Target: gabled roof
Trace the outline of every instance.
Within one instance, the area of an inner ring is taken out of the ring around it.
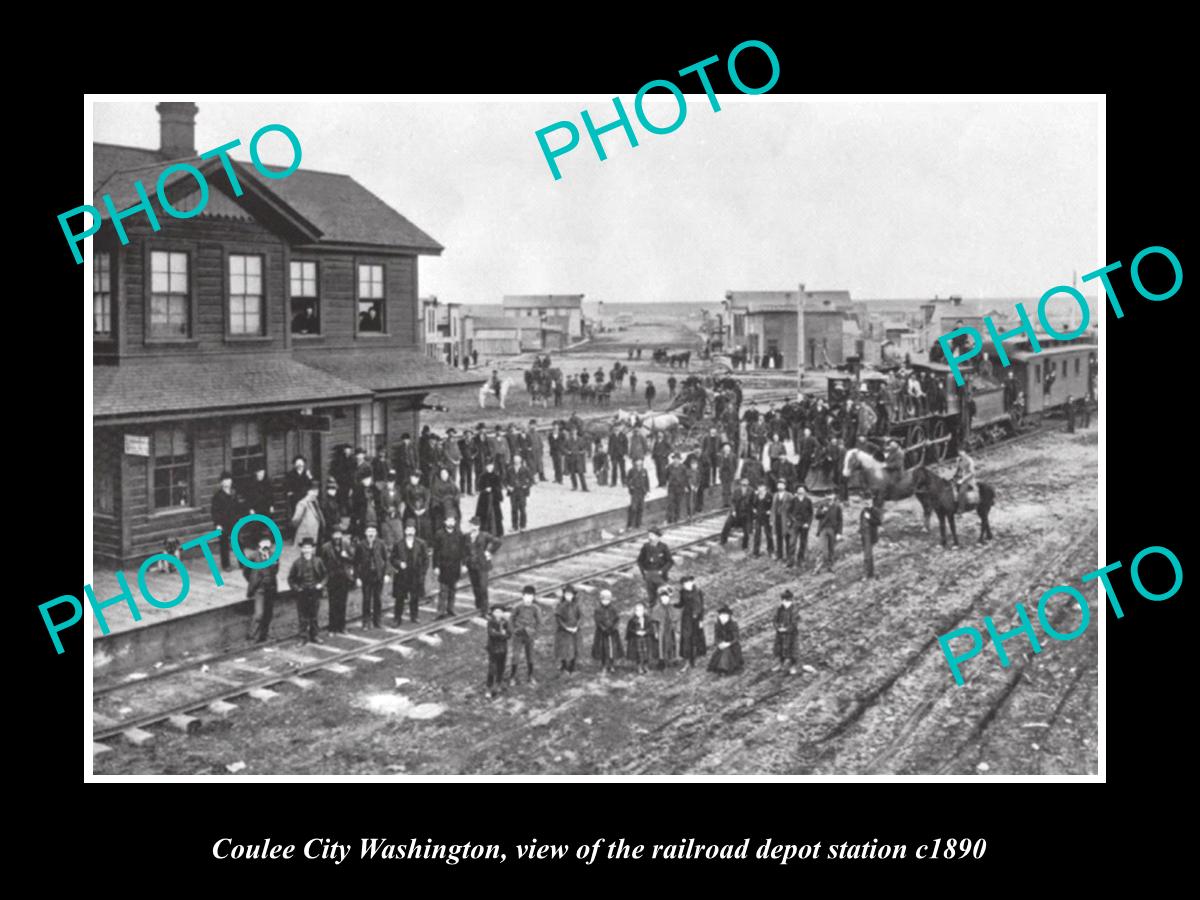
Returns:
[[[521,308],[577,308],[582,310],[583,294],[573,294],[569,295],[503,295],[503,305],[504,309]]]
[[[375,246],[436,254],[442,251],[442,245],[350,176],[299,168],[284,179],[266,179],[252,167],[234,160],[239,179],[244,184],[250,182],[260,195],[269,196],[315,228],[314,242]],[[152,196],[159,172],[172,162],[187,162],[199,168],[216,163],[215,169],[221,169],[219,160],[200,161],[198,156],[182,160],[166,160],[156,151],[110,144],[93,143],[93,175],[96,201],[104,193],[111,194],[116,207],[121,210],[138,202],[132,183],[139,179]],[[191,179],[185,172],[172,175],[167,187]],[[286,167],[264,166],[271,171],[284,171]],[[214,180],[216,184],[226,184],[222,174]]]

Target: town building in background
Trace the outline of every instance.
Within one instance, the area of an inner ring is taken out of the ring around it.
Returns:
[[[568,295],[504,295],[502,303],[502,316],[525,319],[546,320],[546,324],[552,327],[561,327],[565,325],[565,332],[568,343],[580,340],[585,336],[585,325],[583,311],[583,294],[572,294]]]

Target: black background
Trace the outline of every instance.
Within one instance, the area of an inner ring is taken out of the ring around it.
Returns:
[[[391,34],[396,53],[321,49],[322,75],[288,65],[281,49],[264,50],[262,81],[253,76],[260,37],[241,45],[242,65],[205,67],[200,90],[597,93],[629,99],[642,84],[715,54],[723,61],[709,70],[717,93],[732,92],[722,65],[732,47],[746,38],[765,40],[779,56],[782,77],[771,93],[822,91],[1107,91],[1107,252],[1104,260],[1063,260],[1081,273],[1118,259],[1125,265],[1112,277],[1126,314],[1120,321],[1107,311],[1107,560],[1126,563],[1113,579],[1127,613],[1121,621],[1107,613],[1107,784],[1004,783],[984,778],[947,783],[650,784],[646,783],[248,784],[231,777],[209,785],[82,784],[88,753],[83,731],[83,628],[64,634],[67,653],[56,657],[36,605],[61,594],[81,594],[77,523],[85,432],[75,358],[80,344],[75,315],[81,269],[75,265],[54,216],[79,204],[82,92],[65,86],[26,102],[22,132],[31,135],[18,169],[24,200],[10,199],[10,258],[30,281],[9,299],[10,495],[10,608],[24,662],[9,669],[7,738],[20,760],[9,776],[32,795],[19,811],[27,851],[67,865],[82,855],[95,881],[167,874],[165,885],[335,883],[351,889],[365,877],[404,891],[414,870],[457,888],[468,881],[568,895],[607,882],[646,891],[652,883],[626,880],[640,864],[515,866],[420,864],[215,863],[210,853],[217,837],[299,844],[317,835],[356,843],[362,835],[444,842],[589,842],[600,836],[653,845],[690,837],[705,844],[750,841],[919,843],[937,838],[987,838],[988,852],[982,862],[770,864],[673,863],[654,874],[706,887],[809,887],[865,877],[887,886],[909,882],[952,886],[965,893],[987,882],[1038,890],[1030,869],[1050,864],[1064,878],[1078,867],[1135,861],[1146,851],[1161,859],[1175,833],[1167,817],[1188,781],[1191,684],[1184,671],[1190,633],[1184,621],[1187,588],[1162,604],[1138,598],[1128,580],[1128,563],[1143,546],[1166,545],[1189,567],[1180,520],[1192,502],[1187,484],[1195,470],[1192,334],[1184,322],[1187,286],[1167,302],[1152,303],[1135,294],[1128,263],[1146,245],[1169,246],[1188,269],[1181,213],[1195,152],[1178,130],[1183,105],[1153,59],[1090,67],[1100,49],[1062,36],[1054,52],[995,35],[985,44],[974,34],[958,50],[889,37],[864,42],[858,30],[825,34],[794,27],[723,27],[662,38],[636,26],[593,37],[549,14],[554,37],[514,40],[510,21],[502,37],[467,38],[452,30]],[[129,72],[109,68],[86,83],[87,90],[197,89],[196,79],[142,59]],[[767,80],[753,50],[739,58],[739,71],[750,86]],[[180,54],[192,40],[220,45],[234,33],[172,38]],[[662,140],[687,141],[687,127]],[[1081,149],[1096,136],[1079,134]]]

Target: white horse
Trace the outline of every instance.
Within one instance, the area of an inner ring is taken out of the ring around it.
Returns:
[[[678,427],[680,423],[679,417],[672,413],[638,413],[620,409],[615,416],[615,420],[623,424],[632,425],[639,423],[652,430],[665,431]]]
[[[512,379],[508,377],[503,377],[499,383],[499,392],[497,394],[490,379],[482,384],[479,391],[479,404],[481,409],[486,408],[487,404],[487,398],[490,396],[496,396],[499,401],[499,405],[500,409],[505,409],[508,394],[513,385]]]

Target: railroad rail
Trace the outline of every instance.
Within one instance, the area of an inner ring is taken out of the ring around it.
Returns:
[[[410,655],[412,643],[440,644],[439,633],[463,634],[467,624],[486,625],[475,610],[413,627],[379,629],[388,635],[381,638],[355,634],[329,635],[326,643],[295,646],[295,634],[250,647],[239,647],[94,689],[93,694],[93,753],[107,749],[102,742],[121,735],[134,744],[142,744],[153,736],[143,729],[166,722],[187,733],[201,721],[190,713],[204,710],[222,716],[237,708],[229,700],[248,695],[266,702],[278,695],[269,689],[287,683],[306,691],[316,684],[303,676],[323,671],[346,675],[355,671],[345,664],[350,661],[383,662],[376,650]],[[534,583],[542,603],[554,603],[545,596],[570,583],[587,594],[599,590],[591,581],[606,585],[616,584],[616,576],[636,577],[636,558],[647,531],[643,530],[493,575],[488,584],[492,602],[505,607],[519,598],[522,583]],[[662,532],[673,552],[689,559],[712,550],[728,510],[722,508],[664,527]],[[167,685],[173,679],[217,682],[220,687],[160,706],[135,695],[154,694],[156,685]],[[1043,424],[980,449],[982,455],[1062,428]],[[770,611],[766,606],[743,619],[743,626],[755,632]],[[431,591],[423,598],[426,604],[438,596]],[[128,714],[109,716],[115,706]],[[337,642],[353,642],[353,646],[338,646]],[[274,669],[266,664],[283,662]]]

